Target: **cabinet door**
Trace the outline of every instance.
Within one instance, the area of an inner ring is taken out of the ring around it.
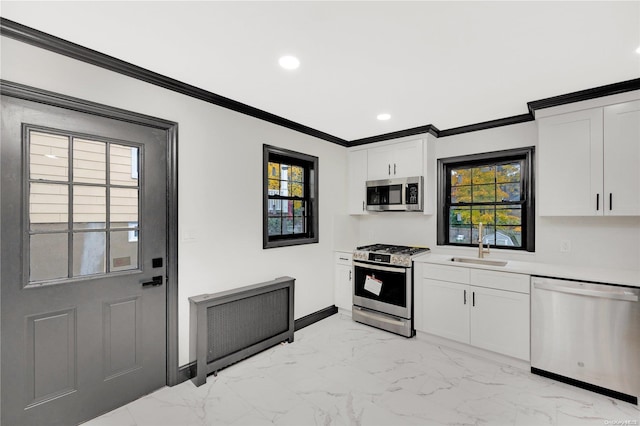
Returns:
[[[464,343],[469,343],[469,309],[470,297],[468,285],[440,281],[428,279],[423,279],[422,284],[422,331]]]
[[[393,164],[393,145],[384,146],[370,149],[367,152],[368,157],[367,162],[367,176],[368,180],[389,179],[393,177],[392,162]]]
[[[640,215],[640,100],[621,104],[604,107],[604,179],[605,215],[626,215],[635,216]]]
[[[391,167],[391,173],[393,177],[404,177],[423,176],[423,147],[422,140],[415,140],[394,145],[393,160]]]
[[[350,266],[342,265],[335,265],[334,291],[335,305],[339,308],[351,311],[352,309],[352,269]]]
[[[475,346],[524,360],[529,360],[529,340],[530,334],[529,295],[520,293],[470,286],[471,293],[470,324],[470,343]]]
[[[367,150],[361,150],[348,152],[348,212],[352,215],[359,215],[368,214],[366,207],[366,191],[367,169]]]
[[[538,153],[538,195],[539,215],[544,216],[590,216],[603,214],[603,124],[602,109],[598,108],[539,119],[538,125],[539,132]]]

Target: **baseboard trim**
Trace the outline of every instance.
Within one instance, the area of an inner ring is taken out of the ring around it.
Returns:
[[[303,317],[295,320],[294,329],[296,331],[313,324],[326,318],[338,313],[338,309],[334,304],[328,307]]]
[[[301,329],[338,313],[338,309],[334,304],[328,307],[298,319],[294,323],[294,331],[298,331]],[[179,367],[176,383],[169,386],[171,386],[180,384],[195,377],[197,368],[196,365],[196,361],[191,362]]]

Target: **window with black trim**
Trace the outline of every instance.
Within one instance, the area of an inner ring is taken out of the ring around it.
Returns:
[[[533,159],[534,147],[442,159],[438,160],[439,170],[438,197],[439,201],[438,222],[438,245],[467,246],[476,246],[479,242],[479,224],[483,224],[482,244],[495,248],[535,251],[534,175]]]
[[[313,243],[318,242],[318,158],[313,156],[268,145],[263,145],[263,248],[268,248]]]

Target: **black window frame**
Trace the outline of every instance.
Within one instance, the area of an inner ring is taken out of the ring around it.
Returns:
[[[519,161],[521,165],[521,193],[525,200],[516,203],[512,201],[485,203],[454,203],[454,205],[474,206],[507,204],[511,205],[522,204],[521,216],[522,236],[521,247],[511,246],[499,246],[491,245],[491,248],[520,251],[535,252],[535,172],[534,161],[535,147],[527,147],[513,149],[439,159],[438,164],[438,188],[437,231],[437,244],[453,247],[477,247],[478,243],[452,243],[449,239],[449,210],[452,205],[451,200],[451,181],[450,177],[451,169],[493,164],[497,165],[515,161]]]
[[[306,244],[318,243],[319,220],[318,211],[319,198],[318,183],[318,170],[319,161],[318,157],[270,145],[264,144],[263,149],[263,249]],[[269,199],[275,199],[288,200],[296,197],[269,196],[269,161],[304,167],[303,192],[304,196],[295,200],[303,200],[306,206],[305,212],[307,216],[305,233],[295,234],[269,235]]]

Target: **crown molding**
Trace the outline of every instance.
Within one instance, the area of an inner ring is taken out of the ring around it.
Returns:
[[[7,19],[0,17],[0,35],[4,36],[41,48],[124,75],[222,107],[315,137],[347,147],[349,143],[345,140],[248,105],[165,76],[99,52],[40,31]]]
[[[165,76],[99,52],[4,18],[0,17],[0,35],[4,36],[127,76],[225,108],[333,143],[346,147],[352,147],[426,133],[439,137],[443,137],[521,123],[534,120],[536,110],[617,94],[640,89],[640,78],[625,81],[533,101],[527,103],[529,113],[443,130],[439,130],[432,124],[349,141],[309,127],[254,107]]]

